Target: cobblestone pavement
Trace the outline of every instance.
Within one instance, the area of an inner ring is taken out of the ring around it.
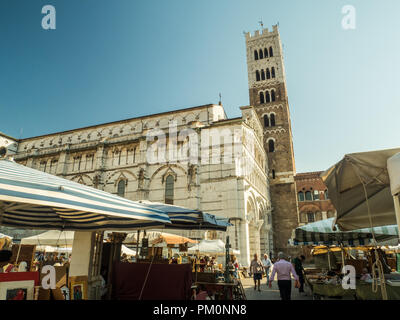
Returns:
[[[241,280],[246,296],[248,300],[280,300],[280,295],[276,280],[272,282],[272,288],[269,288],[266,284],[266,278],[261,279],[261,292],[254,290],[254,282],[252,278],[246,278]],[[298,289],[294,288],[294,281],[292,281],[292,292],[291,296],[292,300],[312,300],[312,296],[307,287],[305,287],[306,293],[300,294]]]

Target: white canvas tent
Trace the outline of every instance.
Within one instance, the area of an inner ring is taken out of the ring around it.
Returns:
[[[349,231],[364,228],[397,224],[393,199],[390,189],[390,182],[387,167],[387,162],[389,158],[400,152],[400,149],[391,149],[368,152],[348,154],[339,162],[321,174],[321,177],[328,188],[329,196],[337,211],[337,218],[336,222],[343,231]]]
[[[21,244],[41,246],[53,246],[68,247],[72,247],[73,242],[74,238],[74,231],[64,231],[52,230],[37,235],[21,239]]]
[[[122,245],[121,248],[121,254],[126,254],[128,256],[136,256],[136,251],[133,250],[129,248],[124,245]]]
[[[42,245],[40,246],[36,246],[36,251],[42,252],[46,252],[63,253],[70,253],[72,252],[72,248],[68,247],[58,247],[46,245]]]
[[[400,231],[400,153],[398,153],[388,159],[387,161],[387,165],[389,177],[390,181],[391,193],[393,197],[396,216],[397,223]]]
[[[225,254],[226,251],[225,244],[222,240],[218,239],[216,240],[202,240],[197,244],[188,249],[189,254],[190,253],[194,253],[198,252],[207,254],[211,254],[215,255],[220,254]],[[239,250],[230,249],[230,253],[232,253],[237,255],[241,254]]]

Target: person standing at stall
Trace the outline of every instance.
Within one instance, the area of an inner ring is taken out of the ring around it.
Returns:
[[[292,264],[284,259],[286,259],[285,253],[279,251],[278,256],[278,261],[274,263],[274,264],[269,284],[269,288],[273,287],[272,286],[272,282],[275,278],[275,274],[277,274],[279,291],[280,291],[280,295],[282,300],[291,300],[291,284],[292,286],[291,277],[292,274],[298,284],[299,279],[297,274]]]
[[[295,258],[293,262],[295,270],[299,278],[300,285],[299,288],[299,293],[304,293],[304,282],[305,284],[304,275],[304,269],[302,263],[304,262],[305,258],[305,256],[303,255],[299,255],[301,256]]]
[[[261,292],[260,288],[260,284],[262,277],[263,269],[263,265],[261,261],[258,258],[257,254],[254,254],[254,258],[251,262],[250,267],[250,272],[253,276],[255,286],[254,289],[255,290],[256,290],[258,284],[258,291]]]

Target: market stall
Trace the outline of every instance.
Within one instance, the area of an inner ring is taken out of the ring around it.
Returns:
[[[374,249],[373,244],[377,241],[385,241],[398,238],[398,230],[397,225],[377,227],[373,228],[367,228],[350,231],[341,231],[338,225],[334,225],[334,218],[330,218],[298,227],[293,232],[292,237],[288,242],[293,245],[303,245],[301,246],[313,245],[312,252],[314,262],[318,262],[316,268],[305,269],[304,277],[306,282],[311,290],[313,295],[318,298],[325,297],[355,297],[356,291],[352,289],[344,289],[342,286],[342,268],[346,265],[353,265],[356,270],[357,276],[360,277],[363,270],[374,263],[371,256],[367,258],[367,253]],[[366,253],[361,256],[361,260],[350,253],[352,252],[361,252]],[[322,255],[324,259],[317,259]],[[372,272],[371,267],[368,272]],[[388,268],[387,272],[392,272]]]
[[[99,298],[99,289],[101,285],[100,268],[97,267],[101,258],[102,236],[102,230],[133,230],[138,228],[161,227],[170,222],[168,215],[164,212],[115,195],[17,164],[13,161],[0,159],[0,223],[5,226],[30,229],[49,230],[75,231],[72,247],[73,252],[70,269],[70,283],[65,283],[72,291],[81,293],[70,297],[86,299],[94,299]],[[21,245],[17,250],[17,255],[15,261],[20,261]],[[16,272],[16,277],[20,274],[22,278],[22,272]]]
[[[337,210],[337,217],[336,222],[342,230],[352,230],[369,227],[374,238],[375,238],[375,227],[391,225],[395,224],[400,225],[400,220],[396,218],[396,211],[398,211],[400,204],[398,196],[399,166],[399,157],[400,149],[391,149],[368,152],[347,154],[343,159],[321,174],[321,177],[327,186],[331,200]],[[376,293],[380,288],[382,299],[388,299],[387,288],[387,274],[385,274],[383,262],[378,254],[378,250],[375,250],[375,258],[372,266],[373,280],[373,292]],[[390,170],[391,176],[388,175]],[[374,239],[375,245],[377,241]]]
[[[196,256],[196,262],[194,265],[194,282],[197,287],[201,287],[216,299],[231,300],[239,300],[246,299],[240,279],[233,276],[233,272],[234,268],[230,262],[232,262],[232,256],[240,254],[240,251],[232,249],[229,244],[229,237],[227,237],[227,245],[221,239],[211,240],[202,240],[197,244],[188,249],[188,253]]]

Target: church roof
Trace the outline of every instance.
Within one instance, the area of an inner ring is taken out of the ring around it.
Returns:
[[[158,113],[140,116],[131,118],[113,121],[99,124],[82,127],[64,131],[56,132],[51,133],[37,136],[30,137],[22,139],[15,139],[13,140],[20,141],[34,139],[49,136],[56,134],[61,134],[92,128],[94,128],[106,125],[121,123],[127,122],[138,119],[148,118],[160,116],[168,114],[172,114],[177,113],[193,110],[212,107],[217,106],[221,106],[223,109],[223,105],[213,104],[207,104],[205,105],[197,106],[179,109]]]

